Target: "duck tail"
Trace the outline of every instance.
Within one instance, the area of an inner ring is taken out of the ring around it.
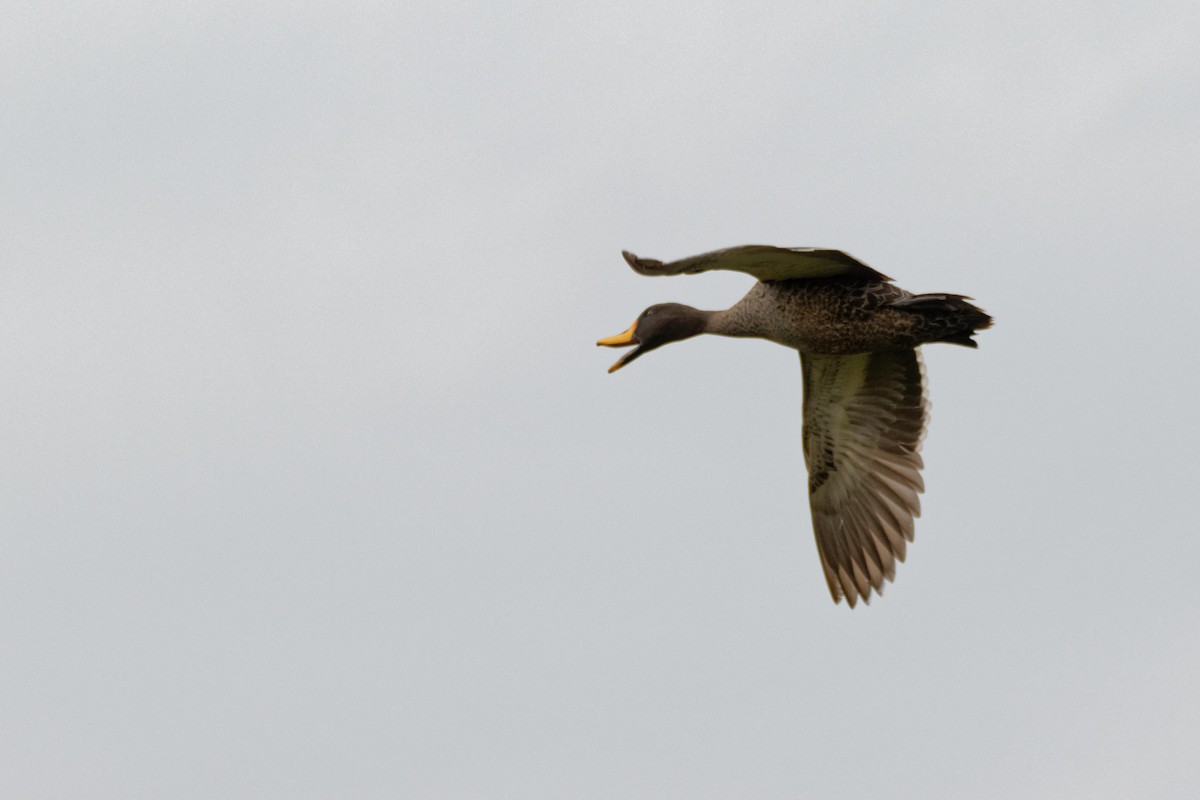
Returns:
[[[978,346],[972,337],[977,332],[992,327],[992,317],[970,302],[971,298],[961,295],[938,293],[913,295],[894,302],[895,306],[921,315],[925,324],[920,326],[926,335],[921,337],[923,342],[945,342],[973,348]]]

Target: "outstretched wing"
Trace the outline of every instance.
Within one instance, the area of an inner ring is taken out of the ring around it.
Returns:
[[[840,356],[801,354],[804,388],[804,453],[809,472],[810,505],[820,560],[835,603],[845,596],[852,608],[859,597],[868,603],[871,591],[882,592],[883,582],[894,578],[896,560],[904,561],[906,541],[913,540],[913,519],[921,513],[918,495],[924,488],[920,473],[923,463],[919,453],[929,412],[920,353],[913,349]]]
[[[665,275],[688,274],[720,269],[744,272],[762,281],[821,278],[842,276],[869,281],[891,281],[887,277],[840,250],[812,248],[786,248],[763,245],[747,245],[719,250],[667,263],[651,259],[640,258],[627,251],[622,251],[625,259],[636,272],[645,275]]]

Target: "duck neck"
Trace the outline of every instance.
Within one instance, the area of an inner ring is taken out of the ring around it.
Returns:
[[[701,332],[730,337],[751,337],[758,334],[745,322],[744,315],[738,313],[736,306],[729,309],[701,312],[704,316],[704,326]]]
[[[692,307],[683,306],[672,327],[673,329],[669,337],[672,341],[690,338],[697,335],[708,333],[722,333],[721,324],[718,316],[725,312],[696,309]]]

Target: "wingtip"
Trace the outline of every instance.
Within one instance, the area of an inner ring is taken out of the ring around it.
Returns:
[[[643,275],[653,274],[651,270],[656,267],[661,267],[663,262],[652,259],[646,259],[640,258],[631,252],[626,250],[622,250],[622,255],[631,268],[636,272]]]

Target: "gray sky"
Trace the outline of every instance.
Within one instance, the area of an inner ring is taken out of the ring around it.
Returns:
[[[1200,599],[1191,581],[1200,557],[1196,330],[1200,93],[1200,11],[1194,3],[1025,3],[984,10],[969,4],[790,3],[428,4],[119,3],[51,6],[7,2],[0,34],[0,393],[0,794],[28,798],[722,798],[936,798],[1193,797],[1200,780]],[[923,518],[896,583],[866,609],[831,604],[812,543],[800,441],[800,375],[795,353],[761,342],[700,339],[657,351],[612,377],[594,339],[623,330],[646,305],[671,299],[710,309],[733,304],[750,285],[740,274],[652,280],[631,273],[618,250],[667,259],[746,242],[842,247],[914,291],[966,292],[998,319],[977,350],[925,348],[933,402]]]

